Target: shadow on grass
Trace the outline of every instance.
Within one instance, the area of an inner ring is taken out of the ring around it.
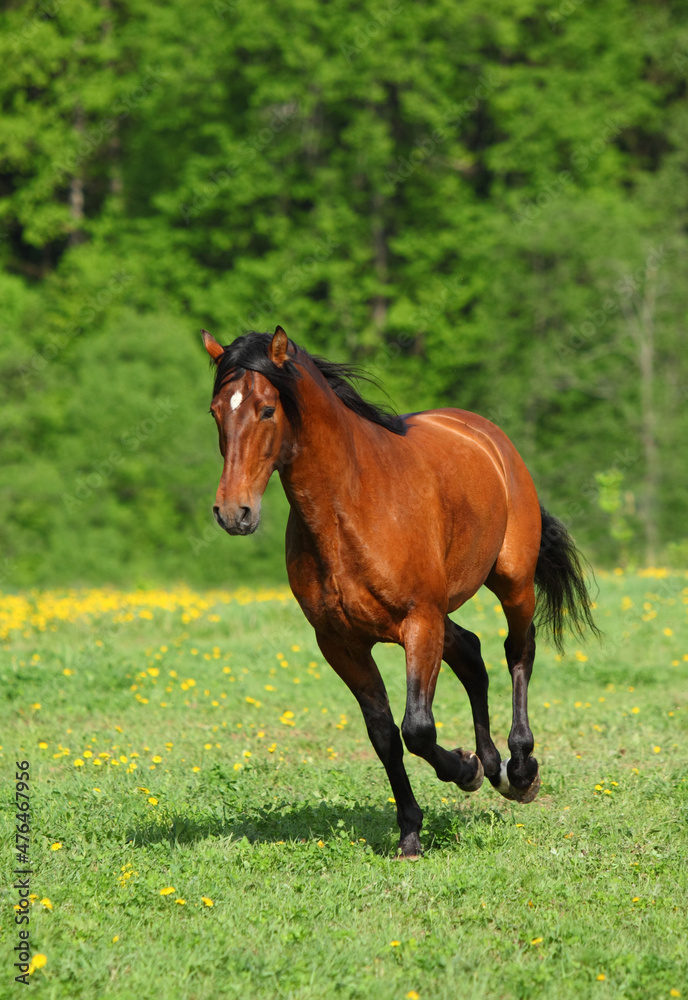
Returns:
[[[282,802],[244,811],[222,806],[222,814],[195,809],[184,812],[177,811],[159,814],[129,828],[125,837],[136,847],[166,842],[171,844],[188,845],[215,838],[254,844],[285,843],[313,843],[319,840],[353,842],[364,840],[376,854],[387,856],[396,854],[399,834],[393,805],[387,809],[365,804],[350,806],[321,802],[317,805]],[[504,816],[489,808],[468,813],[455,806],[448,805],[440,809],[426,809],[421,837],[426,848],[443,848],[469,842],[479,847],[496,826],[505,824]]]

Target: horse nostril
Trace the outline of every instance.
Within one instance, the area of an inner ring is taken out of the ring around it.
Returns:
[[[224,526],[224,523],[220,513],[219,505],[213,505],[213,513],[215,518],[217,522],[220,526]]]
[[[242,506],[240,510],[239,524],[242,526],[246,526],[250,523],[251,515],[251,507]]]

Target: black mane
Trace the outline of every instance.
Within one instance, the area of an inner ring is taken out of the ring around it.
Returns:
[[[226,345],[217,365],[213,392],[215,396],[225,384],[239,379],[248,371],[255,371],[265,376],[279,392],[281,403],[292,426],[299,428],[301,421],[297,383],[301,375],[293,360],[288,360],[280,367],[269,358],[269,349],[272,339],[272,334],[251,332]],[[362,379],[375,384],[374,380],[355,364],[335,363],[311,354],[289,341],[290,345],[294,350],[294,361],[304,356],[314,363],[338,398],[353,412],[395,434],[404,435],[407,429],[404,419],[398,415],[363,399],[351,383],[352,379]]]

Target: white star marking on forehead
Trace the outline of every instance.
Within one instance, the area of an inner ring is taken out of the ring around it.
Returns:
[[[240,391],[236,391],[232,396],[230,400],[230,405],[232,412],[239,406],[242,401],[242,394]]]

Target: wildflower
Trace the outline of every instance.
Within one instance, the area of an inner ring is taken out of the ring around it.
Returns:
[[[401,942],[397,940],[393,940],[390,942],[390,946],[393,947],[399,947]]]
[[[41,953],[37,953],[31,958],[28,971],[29,975],[30,975],[37,969],[43,968],[47,962],[47,957]]]
[[[40,900],[40,904],[46,909],[52,911],[53,905],[50,899],[46,897]]]
[[[604,981],[606,980],[606,976],[604,973],[600,973],[597,977],[597,981]]]
[[[160,755],[156,755],[151,758],[153,763],[157,763],[155,764],[161,763],[162,759]]]
[[[185,905],[185,900],[181,898],[177,898],[174,902],[180,905]]]
[[[202,896],[201,898],[203,903],[206,907],[213,907],[214,903],[212,899],[206,896]]]
[[[536,946],[537,946],[543,942],[543,938],[541,937],[537,937],[531,940],[531,945]]]
[[[40,741],[38,745],[40,749],[45,749],[48,747],[48,743],[44,741]]]
[[[79,767],[84,766],[84,761],[80,759],[77,759],[73,761],[74,766]]]
[[[155,796],[151,796],[148,798],[148,802],[152,805],[156,805],[158,804],[158,800]]]
[[[112,942],[115,943],[119,941],[119,935],[114,935],[112,939]]]
[[[56,851],[62,848],[62,846],[63,846],[61,842],[56,842],[51,845],[51,849],[52,851]]]
[[[160,895],[163,896],[167,896],[176,892],[176,889],[173,887],[167,887],[160,890]]]
[[[653,748],[653,752],[656,754],[661,752],[661,747],[659,746],[654,746]]]
[[[407,1000],[420,1000],[418,992],[414,990],[410,990],[406,995]]]

